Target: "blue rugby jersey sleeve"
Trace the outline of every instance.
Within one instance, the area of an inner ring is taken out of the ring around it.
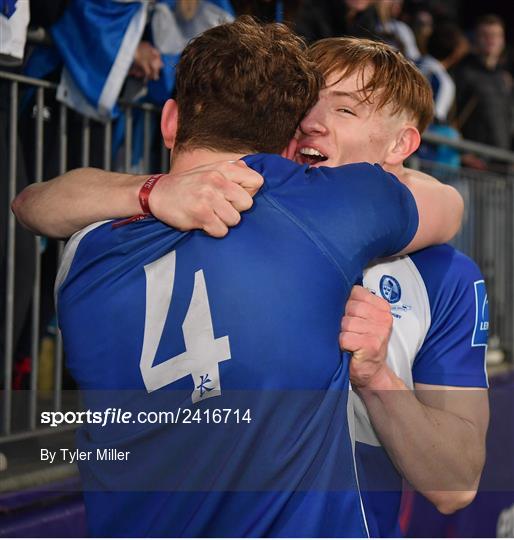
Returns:
[[[334,168],[311,168],[301,167],[295,175],[269,189],[266,194],[270,200],[296,221],[321,249],[325,251],[341,269],[348,268],[349,260],[360,271],[373,259],[392,255],[402,250],[414,238],[418,225],[418,212],[414,198],[409,190],[392,175],[384,171],[380,166],[361,163]],[[352,285],[355,276],[347,276]]]
[[[415,359],[412,370],[414,382],[436,385],[467,387],[487,387],[488,383],[485,365],[488,335],[489,320],[487,292],[483,276],[475,263],[466,256],[449,246],[443,245],[413,254],[411,258],[416,265],[425,283],[430,305],[431,321],[430,327],[424,342]]]

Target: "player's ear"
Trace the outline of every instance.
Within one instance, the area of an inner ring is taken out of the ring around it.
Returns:
[[[385,162],[386,165],[393,166],[401,165],[408,157],[418,149],[421,141],[421,137],[417,128],[411,125],[406,125],[399,130],[395,139],[392,143],[389,151],[386,157]]]
[[[166,147],[173,150],[175,143],[178,125],[178,106],[175,100],[171,99],[168,99],[163,108],[161,118],[161,131]]]

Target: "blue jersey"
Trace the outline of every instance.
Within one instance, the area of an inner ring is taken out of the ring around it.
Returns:
[[[89,423],[78,433],[78,447],[93,458],[80,462],[90,533],[97,536],[366,536],[367,527],[358,488],[348,422],[348,365],[338,349],[339,324],[351,288],[371,259],[396,253],[412,240],[419,220],[411,192],[379,167],[361,163],[334,169],[307,169],[277,156],[258,155],[245,158],[247,163],[264,177],[266,182],[240,223],[223,239],[210,238],[202,232],[181,233],[151,218],[116,229],[108,222],[81,232],[70,241],[58,279],[58,310],[69,369],[83,391],[85,407],[93,410],[118,409],[135,414],[165,411],[175,415],[153,425],[135,420],[103,426]],[[108,449],[131,452],[127,461],[100,460]],[[221,411],[224,420],[214,421],[216,411]]]
[[[484,280],[476,264],[466,256],[447,244],[428,248],[408,256],[377,262],[365,270],[364,285],[376,294],[386,299],[391,305],[394,323],[388,350],[387,364],[412,390],[417,383],[441,386],[470,387],[485,388],[488,384],[485,366],[488,331],[488,302]],[[356,419],[356,452],[359,476],[370,533],[374,536],[399,536],[398,515],[401,501],[402,479],[376,436],[364,405],[358,397],[354,396]]]

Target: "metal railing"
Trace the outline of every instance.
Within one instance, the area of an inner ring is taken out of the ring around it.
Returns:
[[[20,130],[19,104],[27,89],[35,90],[33,119],[34,141],[33,148],[22,148],[27,153],[33,152],[33,170],[28,173],[29,180],[37,182],[68,171],[70,150],[78,156],[76,167],[93,164],[109,170],[113,168],[128,170],[133,167],[134,115],[142,116],[142,158],[138,172],[153,172],[157,169],[168,170],[169,156],[161,141],[156,147],[151,124],[160,112],[155,106],[120,103],[125,115],[125,130],[123,135],[122,154],[113,163],[112,148],[114,121],[106,121],[103,125],[83,117],[78,120],[80,135],[78,139],[70,125],[70,115],[78,116],[62,104],[52,101],[56,114],[53,120],[53,140],[48,140],[47,132],[50,128],[46,113],[47,103],[54,99],[56,84],[0,71],[0,84],[7,85],[9,98],[8,117],[8,170],[0,172],[7,175],[9,201],[16,196]],[[467,212],[463,229],[454,244],[477,261],[483,272],[489,289],[491,314],[491,332],[498,337],[502,347],[510,356],[514,350],[514,323],[513,319],[514,289],[512,282],[514,270],[512,239],[514,235],[514,205],[513,180],[509,175],[489,172],[450,168],[433,163],[418,162],[419,167],[460,190],[466,202]],[[41,242],[38,237],[34,242],[35,276],[33,285],[31,315],[31,352],[32,362],[28,386],[21,407],[17,402],[13,408],[12,378],[16,347],[13,336],[15,305],[15,284],[17,269],[15,265],[16,233],[15,218],[7,208],[0,210],[8,214],[5,295],[5,306],[0,306],[4,315],[4,344],[0,365],[3,376],[0,400],[1,406],[0,444],[44,434],[49,431],[38,424],[38,413],[43,403],[47,410],[57,411],[63,409],[63,357],[62,344],[58,329],[54,338],[53,381],[50,400],[46,399],[38,387],[38,372],[41,338]],[[429,133],[424,140],[434,143],[443,143],[456,149],[503,161],[510,164],[514,163],[514,153],[464,141],[449,140]],[[97,135],[103,140],[103,149],[94,155],[93,148]],[[14,412],[22,411],[26,419],[13,425]],[[57,152],[46,152],[52,144],[57,146]],[[61,257],[63,244],[59,243],[57,258]],[[54,155],[58,156],[56,163],[49,162]],[[73,135],[75,142],[72,149],[70,141]]]
[[[107,170],[113,170],[112,146],[114,121],[110,120],[100,123],[83,117],[79,120],[80,138],[71,133],[70,115],[74,115],[75,124],[79,115],[54,99],[57,84],[9,72],[0,71],[0,83],[8,94],[8,127],[7,170],[0,171],[2,182],[8,182],[7,199],[11,202],[19,190],[18,180],[20,153],[21,118],[28,119],[34,134],[34,143],[32,148],[23,147],[25,163],[33,163],[32,170],[27,169],[28,182],[38,182],[66,172],[70,167],[69,162],[70,152],[74,152],[80,159],[72,166],[99,166]],[[24,269],[16,268],[16,220],[9,208],[2,208],[1,212],[7,212],[7,230],[0,233],[6,235],[5,280],[5,305],[0,305],[2,311],[4,341],[0,356],[0,443],[18,441],[26,438],[45,435],[59,430],[41,427],[38,420],[41,409],[58,411],[63,409],[63,353],[61,336],[57,328],[54,338],[53,370],[51,398],[38,388],[38,377],[41,339],[42,311],[42,243],[39,237],[34,238],[34,279],[29,317],[31,338],[30,355],[32,360],[27,389],[18,392],[13,391],[12,384],[16,350],[14,334],[16,274]],[[158,119],[160,109],[150,104],[135,104],[124,102],[119,104],[125,115],[125,127],[121,148],[115,166],[116,170],[136,170],[132,164],[132,149],[135,111],[142,115],[143,131],[143,145],[141,159],[137,167],[137,172],[155,172],[157,167],[164,171],[169,169],[169,153],[161,142],[157,150],[153,147],[152,120]],[[20,105],[29,90],[34,93],[32,100],[33,109],[27,108],[20,113]],[[94,157],[92,145],[95,135],[103,138],[103,149],[99,152],[96,144]],[[57,242],[57,267],[62,255],[64,242]],[[45,136],[48,130],[57,135],[51,141]],[[51,100],[53,112],[49,121],[48,104]],[[70,148],[71,134],[77,144]],[[51,156],[59,156],[54,163],[50,162]],[[53,146],[53,152],[47,152]]]
[[[490,170],[479,170],[462,167],[456,168],[433,162],[414,160],[414,166],[446,183],[454,186],[464,198],[465,212],[462,230],[451,243],[474,260],[482,272],[487,286],[490,318],[489,334],[491,347],[502,352],[501,356],[512,362],[514,351],[514,168],[514,152],[492,147],[479,143],[456,139],[449,139],[433,133],[426,133],[423,140],[432,144],[441,144],[463,153],[471,153],[483,158],[493,160],[495,169],[499,166],[506,171],[501,173]]]
[[[472,153],[482,157],[494,159],[507,164],[514,164],[514,152],[486,145],[481,143],[460,139],[448,138],[435,133],[428,132],[423,135],[423,140],[428,143],[435,144],[441,144],[452,148],[461,152]]]

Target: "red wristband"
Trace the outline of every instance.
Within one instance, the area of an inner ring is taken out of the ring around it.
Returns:
[[[144,214],[152,214],[149,206],[149,197],[151,192],[155,185],[158,181],[164,174],[150,176],[145,182],[141,188],[139,192],[139,199],[140,205]]]
[[[125,225],[142,220],[151,215],[152,215],[149,205],[149,197],[151,192],[153,188],[157,182],[164,174],[157,175],[153,175],[147,179],[141,188],[139,192],[139,200],[141,208],[143,213],[131,217],[120,221],[116,221],[112,224],[112,228],[118,228]]]

